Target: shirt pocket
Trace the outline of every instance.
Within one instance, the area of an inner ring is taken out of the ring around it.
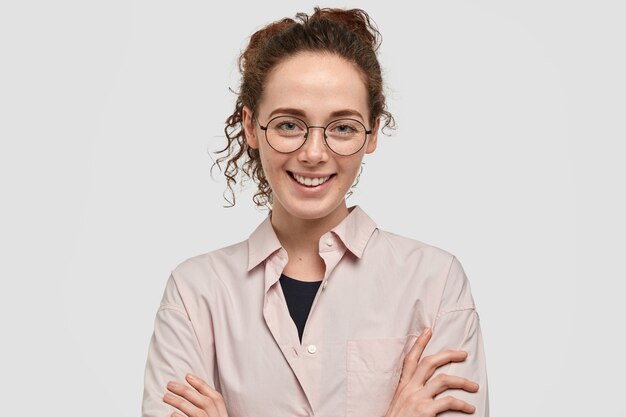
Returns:
[[[412,346],[416,338],[415,334],[401,337],[374,339],[347,340],[347,356],[346,417],[354,417],[382,417],[387,411],[398,384],[401,373],[404,358]]]

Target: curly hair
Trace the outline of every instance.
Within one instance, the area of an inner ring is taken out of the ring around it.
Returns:
[[[395,120],[387,110],[383,86],[381,70],[376,54],[381,42],[382,36],[367,13],[361,9],[315,8],[311,17],[304,13],[297,13],[295,19],[285,18],[274,22],[255,32],[251,37],[247,47],[238,58],[238,66],[242,77],[234,112],[226,119],[224,131],[227,139],[227,146],[213,153],[226,154],[214,162],[211,171],[217,165],[221,172],[221,163],[226,162],[224,173],[227,181],[227,188],[224,192],[224,198],[230,205],[224,207],[233,207],[235,203],[234,187],[239,176],[253,180],[259,186],[253,198],[256,206],[271,208],[272,200],[272,191],[263,170],[258,149],[251,148],[247,143],[243,126],[242,110],[245,105],[256,112],[268,73],[279,63],[301,51],[324,52],[335,54],[355,64],[365,76],[371,125],[382,115],[385,121],[383,128],[395,129]],[[231,199],[227,197],[226,191],[230,191]],[[348,198],[352,192],[347,193]]]

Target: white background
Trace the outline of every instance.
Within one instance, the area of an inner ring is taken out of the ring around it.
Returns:
[[[224,182],[216,169],[210,178],[210,152],[224,145],[223,122],[232,111],[239,80],[235,59],[253,32],[269,22],[320,6],[361,7],[372,16],[384,36],[380,56],[387,84],[389,110],[397,117],[398,129],[391,137],[380,135],[378,151],[368,156],[357,192],[347,202],[361,205],[381,228],[442,247],[458,256],[468,275],[481,318],[487,356],[492,416],[625,416],[624,310],[625,196],[625,8],[621,1],[443,1],[419,2],[367,1],[338,3],[165,1],[61,1],[4,1],[0,7],[1,266],[2,272],[0,383],[2,416],[139,416],[144,367],[155,315],[169,273],[183,259],[243,240],[267,214],[254,208],[251,189],[239,195],[237,208],[223,209]]]

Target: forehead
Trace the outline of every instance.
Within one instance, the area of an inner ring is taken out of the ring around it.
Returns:
[[[369,114],[367,106],[367,91],[363,75],[352,62],[333,54],[310,52],[302,52],[279,63],[271,70],[266,79],[262,99],[259,106],[261,112],[268,112],[277,107],[290,107],[303,109],[308,115],[323,117],[332,112],[348,108],[355,109],[365,116]]]

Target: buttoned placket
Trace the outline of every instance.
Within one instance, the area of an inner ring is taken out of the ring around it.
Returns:
[[[319,253],[325,264],[325,272],[322,284],[313,302],[304,330],[301,344],[298,335],[297,328],[291,317],[279,283],[280,276],[288,261],[286,250],[282,248],[268,258],[265,267],[265,300],[263,312],[265,320],[275,340],[299,382],[314,414],[319,403],[318,393],[313,389],[321,384],[324,351],[319,350],[324,347],[322,337],[326,331],[316,323],[316,306],[320,303],[333,271],[343,256],[346,250],[345,246],[330,231],[320,237],[319,248]]]
[[[285,249],[281,248],[267,258],[264,265],[265,293],[263,312],[264,319],[274,339],[297,379],[304,394],[307,399],[310,410],[313,410],[311,395],[311,390],[305,369],[300,358],[297,328],[294,335],[294,325],[283,296],[279,281],[280,275],[288,261]]]

